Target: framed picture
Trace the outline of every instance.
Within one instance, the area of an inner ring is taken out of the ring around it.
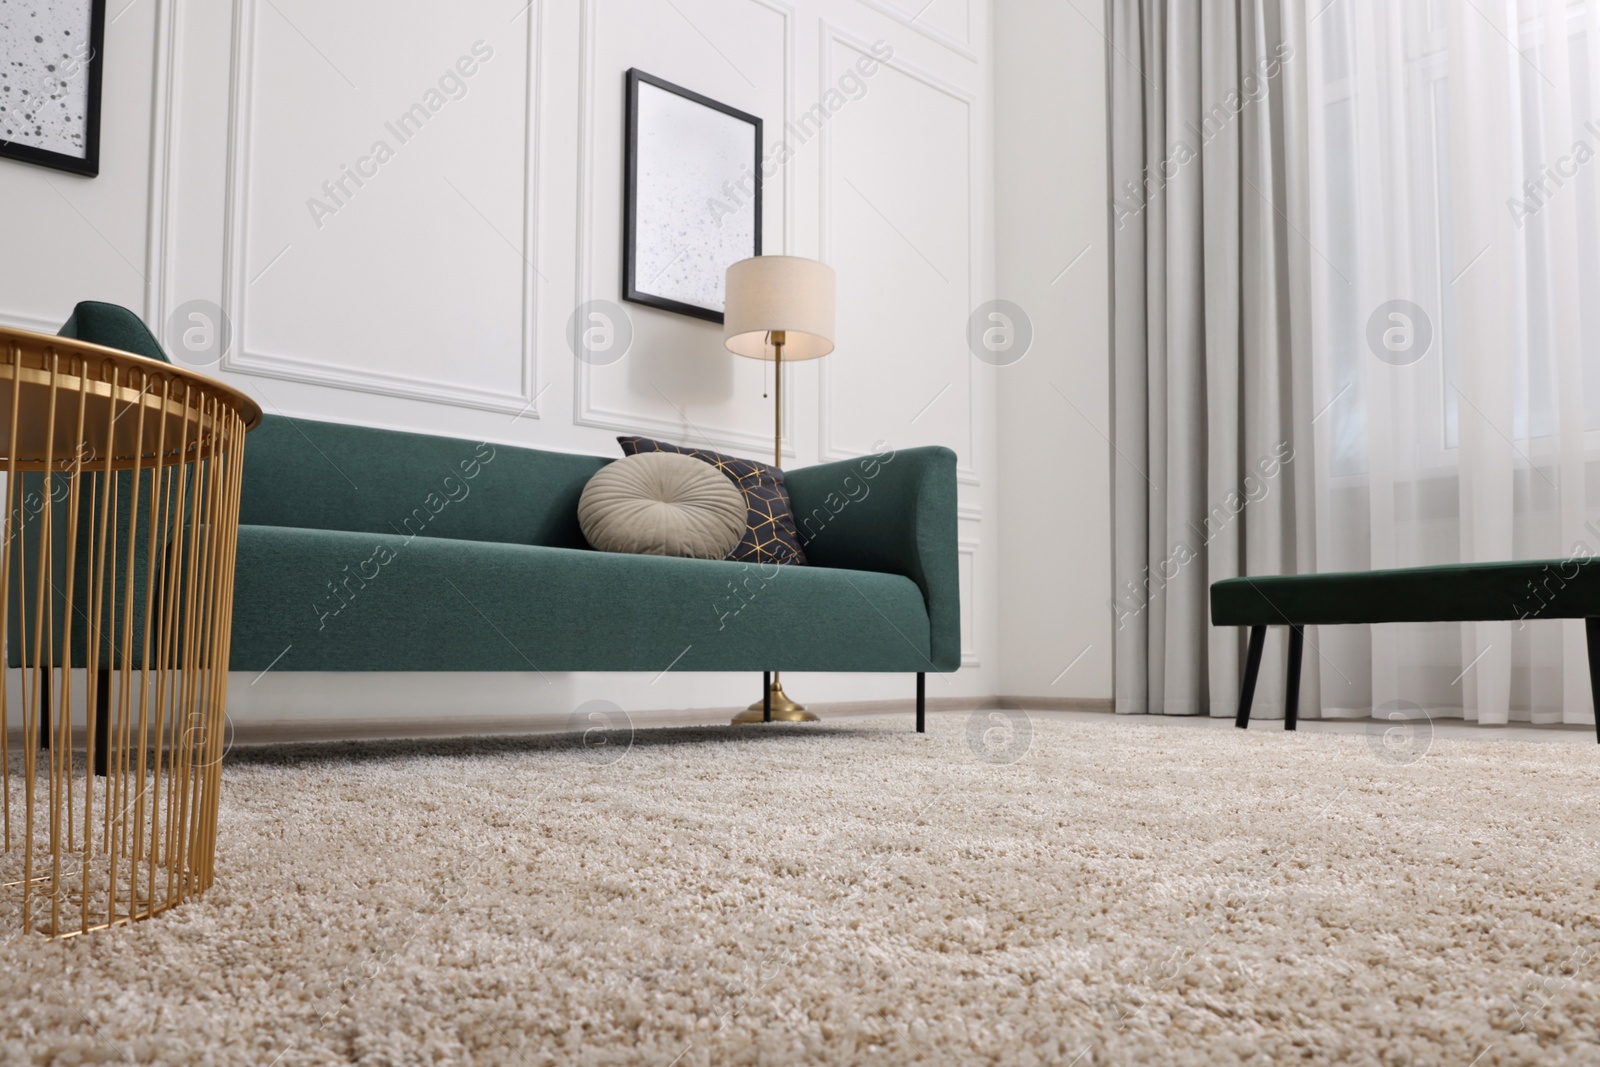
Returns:
[[[761,159],[763,128],[761,119],[633,68],[627,72],[627,127],[624,223],[624,296],[626,300],[723,323],[725,272],[732,263],[761,254]]]
[[[102,65],[101,55],[105,23],[105,0],[35,0],[29,3],[0,3],[0,156],[92,177],[98,174]]]

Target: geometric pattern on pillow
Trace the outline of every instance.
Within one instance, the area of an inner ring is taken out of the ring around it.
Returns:
[[[622,436],[617,439],[626,456],[654,452],[668,452],[690,456],[721,470],[743,494],[747,507],[746,531],[728,559],[741,562],[802,565],[806,563],[782,470],[756,461],[726,455],[707,449],[686,447],[637,436]]]

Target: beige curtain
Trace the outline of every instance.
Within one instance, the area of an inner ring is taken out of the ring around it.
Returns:
[[[1208,589],[1218,578],[1314,570],[1310,345],[1310,263],[1306,104],[1306,16],[1301,0],[1111,0],[1108,6],[1114,282],[1115,706],[1120,713],[1232,715],[1243,670],[1239,634],[1210,628]],[[1282,629],[1269,640],[1255,715],[1282,717]],[[1320,684],[1314,634],[1308,634],[1302,713],[1314,713]]]

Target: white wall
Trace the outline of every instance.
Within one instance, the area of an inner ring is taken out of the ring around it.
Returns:
[[[797,366],[785,384],[793,466],[857,455],[884,439],[898,447],[946,443],[960,455],[964,670],[930,682],[930,696],[991,696],[1000,688],[997,371],[969,358],[964,335],[970,309],[995,293],[990,0],[462,0],[448,5],[304,0],[152,0],[124,8],[107,29],[101,176],[91,181],[0,159],[6,254],[0,258],[0,322],[54,331],[77,299],[100,298],[136,308],[158,332],[177,307],[196,298],[221,303],[232,320],[233,344],[218,373],[275,412],[595,454],[616,454],[617,432],[642,432],[762,456],[770,439],[771,406],[761,398],[766,367],[725,353],[717,326],[629,304],[635,343],[623,362],[593,369],[572,359],[565,337],[569,315],[586,299],[618,300],[625,69],[635,66],[765,117],[770,145],[786,122],[813,107],[873,42],[887,41],[895,55],[767,187],[764,250],[822,257],[839,271],[839,349],[824,361]],[[760,694],[756,676],[568,676],[546,686],[534,676],[297,676],[235,677],[230,708],[237,720],[561,713],[589,698],[609,698],[630,711],[744,704]],[[479,40],[494,50],[467,86],[403,146],[385,128]],[[790,693],[816,702],[910,697],[908,676],[794,676]],[[306,202],[383,137],[396,151],[335,215],[315,220]]]
[[[1110,446],[1108,181],[1103,5],[1072,0],[996,0],[994,48],[998,289],[1027,312],[1034,331],[1033,349],[1018,363],[1000,369],[998,385],[1000,470],[1001,691],[1008,696],[1071,703],[1108,702],[1112,694]]]

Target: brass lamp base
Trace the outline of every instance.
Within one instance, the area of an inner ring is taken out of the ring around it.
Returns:
[[[786,695],[782,687],[780,678],[774,674],[770,687],[771,722],[820,722],[818,716],[806,710],[805,706],[794,701]],[[757,724],[765,722],[765,704],[761,701],[757,701],[746,710],[735,717],[732,721],[734,725]]]

